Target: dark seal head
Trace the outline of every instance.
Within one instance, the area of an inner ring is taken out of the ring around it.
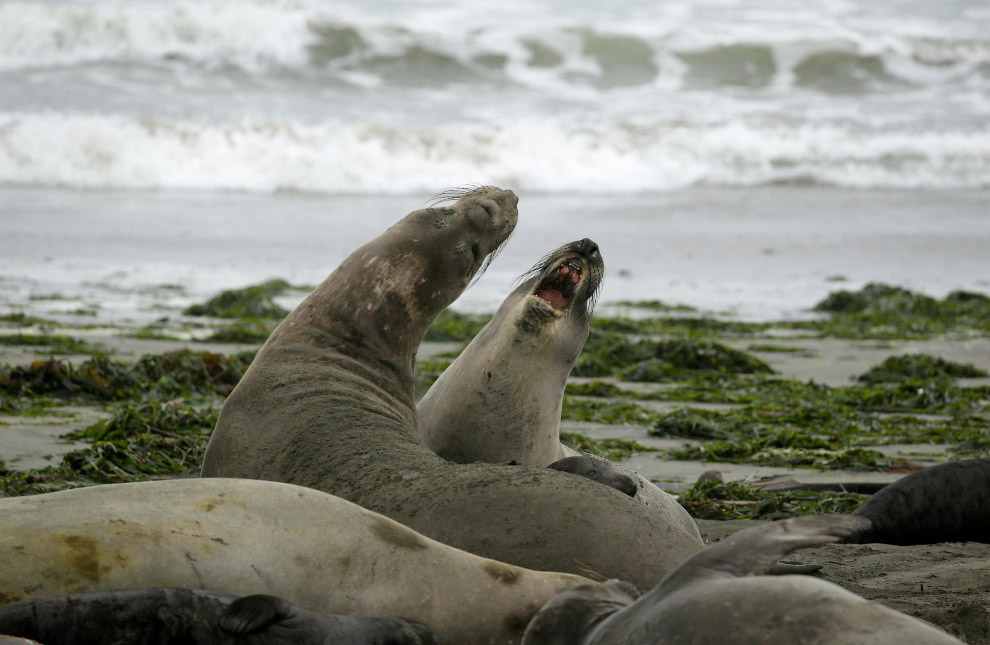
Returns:
[[[442,374],[418,404],[419,433],[425,444],[442,458],[459,463],[516,461],[524,465],[544,467],[565,456],[558,434],[565,382],[588,337],[590,316],[602,282],[605,267],[599,247],[588,238],[568,243],[548,254],[521,278],[521,284],[508,296],[495,315],[456,360]]]
[[[354,645],[432,645],[436,642],[433,633],[421,624],[401,619],[363,618],[323,614],[307,610],[270,595],[237,596],[201,590],[168,588],[151,588],[71,594],[21,601],[0,608],[0,630],[36,639],[44,643],[70,643],[74,645],[103,645],[107,643],[126,643],[130,645],[216,645],[251,642],[256,645],[295,645],[300,643]]]
[[[611,487],[629,496],[635,496],[638,490],[638,485],[632,478],[618,472],[611,462],[591,455],[582,455],[563,458],[549,465],[549,468],[582,476]]]

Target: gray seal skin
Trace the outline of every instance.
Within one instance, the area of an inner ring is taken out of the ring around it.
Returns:
[[[513,461],[525,465],[543,467],[567,457],[579,457],[584,454],[561,443],[559,427],[566,381],[587,340],[591,313],[604,276],[604,262],[597,244],[588,238],[563,245],[545,256],[522,278],[522,282],[505,300],[491,320],[434,383],[417,406],[420,436],[426,446],[447,460],[462,463],[480,462],[501,463]],[[672,497],[635,472],[613,462],[612,469],[637,483],[636,499],[702,542],[694,520]]]
[[[565,245],[544,256],[526,275],[521,283],[505,300],[491,320],[434,383],[417,406],[420,434],[426,446],[445,459],[460,463],[480,461],[491,463],[514,461],[527,466],[544,467],[567,456],[558,438],[565,383],[588,337],[590,315],[605,269],[598,245],[586,238]]]
[[[308,488],[269,481],[214,478],[169,480],[96,486],[44,494],[0,499],[0,605],[64,594],[142,588],[190,588],[242,595],[269,594],[313,612],[368,618],[400,616],[429,626],[441,644],[479,643],[519,643],[526,625],[538,609],[562,589],[590,582],[587,578],[554,572],[538,572],[483,558],[436,542],[395,521],[334,496]],[[622,498],[621,494],[589,481],[587,485]]]
[[[414,360],[417,347],[436,316],[460,294],[489,256],[506,240],[518,219],[514,193],[489,186],[468,191],[450,208],[415,211],[351,255],[285,319],[268,340],[224,404],[206,452],[202,473],[205,477],[238,477],[284,481],[325,491],[392,518],[429,537],[471,553],[533,569],[624,578],[645,586],[654,584],[677,564],[702,548],[701,539],[665,517],[610,488],[549,469],[490,464],[450,464],[420,443],[414,400]]]
[[[943,463],[923,469],[886,486],[862,503],[853,514],[870,520],[870,528],[860,535],[859,541],[904,545],[925,544],[954,541],[971,541],[990,543],[990,459],[976,458]]]
[[[607,460],[590,455],[581,455],[579,456],[567,457],[550,464],[548,468],[582,476],[611,487],[627,495],[634,497],[638,489],[637,482],[631,478],[616,471],[612,463]]]
[[[625,645],[696,644],[775,645],[779,643],[883,645],[945,645],[962,643],[933,625],[864,599],[829,582],[808,576],[756,576],[778,559],[795,550],[848,539],[868,527],[868,521],[858,516],[802,516],[742,531],[712,545],[683,564],[652,590],[638,597],[634,589],[616,581],[567,589],[543,607],[526,630],[523,645]]]
[[[0,608],[0,631],[58,645],[104,645],[109,642],[133,645],[296,645],[302,643],[317,645],[435,645],[435,638],[426,626],[399,619],[365,618],[326,615],[302,609],[274,596],[261,594],[241,597],[202,590],[161,588],[80,593],[21,601]]]

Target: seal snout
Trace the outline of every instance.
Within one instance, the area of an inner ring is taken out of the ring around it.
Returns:
[[[560,311],[568,307],[576,297],[579,289],[583,289],[585,299],[592,296],[599,283],[603,264],[598,246],[594,241],[585,238],[563,246],[550,256],[551,262],[545,265],[549,270],[531,294],[548,303],[553,308]]]

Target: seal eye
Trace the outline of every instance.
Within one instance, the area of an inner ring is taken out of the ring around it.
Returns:
[[[597,472],[597,471],[593,469],[588,471],[585,474],[586,477],[592,478],[596,477],[598,473]]]

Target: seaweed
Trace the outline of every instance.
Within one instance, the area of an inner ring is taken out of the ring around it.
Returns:
[[[560,439],[562,443],[576,450],[586,451],[613,461],[620,461],[629,457],[635,452],[656,452],[657,449],[644,446],[637,442],[620,439],[608,439],[596,440],[578,433],[560,433]]]
[[[469,341],[490,321],[492,316],[488,315],[462,314],[447,308],[436,319],[426,333],[424,340],[429,341]]]
[[[50,335],[22,334],[0,334],[0,345],[19,346],[42,346],[47,347],[42,354],[80,354],[91,353],[98,350],[86,341],[69,337],[64,335]]]
[[[95,356],[77,367],[68,362],[52,359],[12,368],[0,373],[0,391],[17,396],[34,396],[46,394],[68,397],[93,398],[110,401],[128,398],[144,398],[186,396],[194,394],[229,394],[253,359],[253,353],[249,352],[228,357],[221,354],[180,350],[160,355],[147,355],[133,363],[112,360],[105,356]]]
[[[182,313],[192,316],[209,316],[219,318],[265,318],[282,319],[289,312],[275,303],[274,298],[288,291],[292,286],[286,281],[281,279],[273,279],[263,283],[234,290],[226,290],[203,303],[190,306]]]
[[[824,320],[789,323],[792,328],[815,329],[820,335],[848,338],[920,339],[943,334],[990,335],[990,298],[982,294],[962,291],[952,292],[941,300],[902,288],[871,282],[858,292],[844,290],[832,293],[813,307],[815,311],[830,313],[830,317]]]
[[[205,341],[262,345],[268,338],[278,325],[278,321],[251,317],[247,317],[235,322],[217,327],[210,336],[204,339]]]
[[[970,363],[962,364],[949,361],[934,356],[923,354],[906,354],[908,355],[892,356],[864,373],[856,377],[856,381],[868,383],[895,383],[918,379],[934,379],[942,377],[958,378],[973,377],[987,377],[987,372],[974,366]]]
[[[850,493],[824,493],[808,491],[764,491],[736,482],[700,481],[678,495],[678,502],[695,518],[720,520],[747,519],[777,520],[801,515],[844,514],[852,512],[866,499],[866,495]]]
[[[692,312],[697,311],[697,308],[687,305],[681,304],[673,305],[667,304],[659,300],[651,300],[629,301],[624,301],[626,300],[615,303],[619,306],[633,307],[641,309],[646,309],[660,311],[669,311]]]
[[[69,435],[68,438],[88,440],[92,445],[65,454],[60,465],[24,471],[8,470],[0,476],[0,495],[7,496],[40,493],[95,484],[127,482],[174,476],[193,476],[197,474],[218,413],[212,409],[200,410],[186,406],[155,402],[125,406],[111,418]]]

